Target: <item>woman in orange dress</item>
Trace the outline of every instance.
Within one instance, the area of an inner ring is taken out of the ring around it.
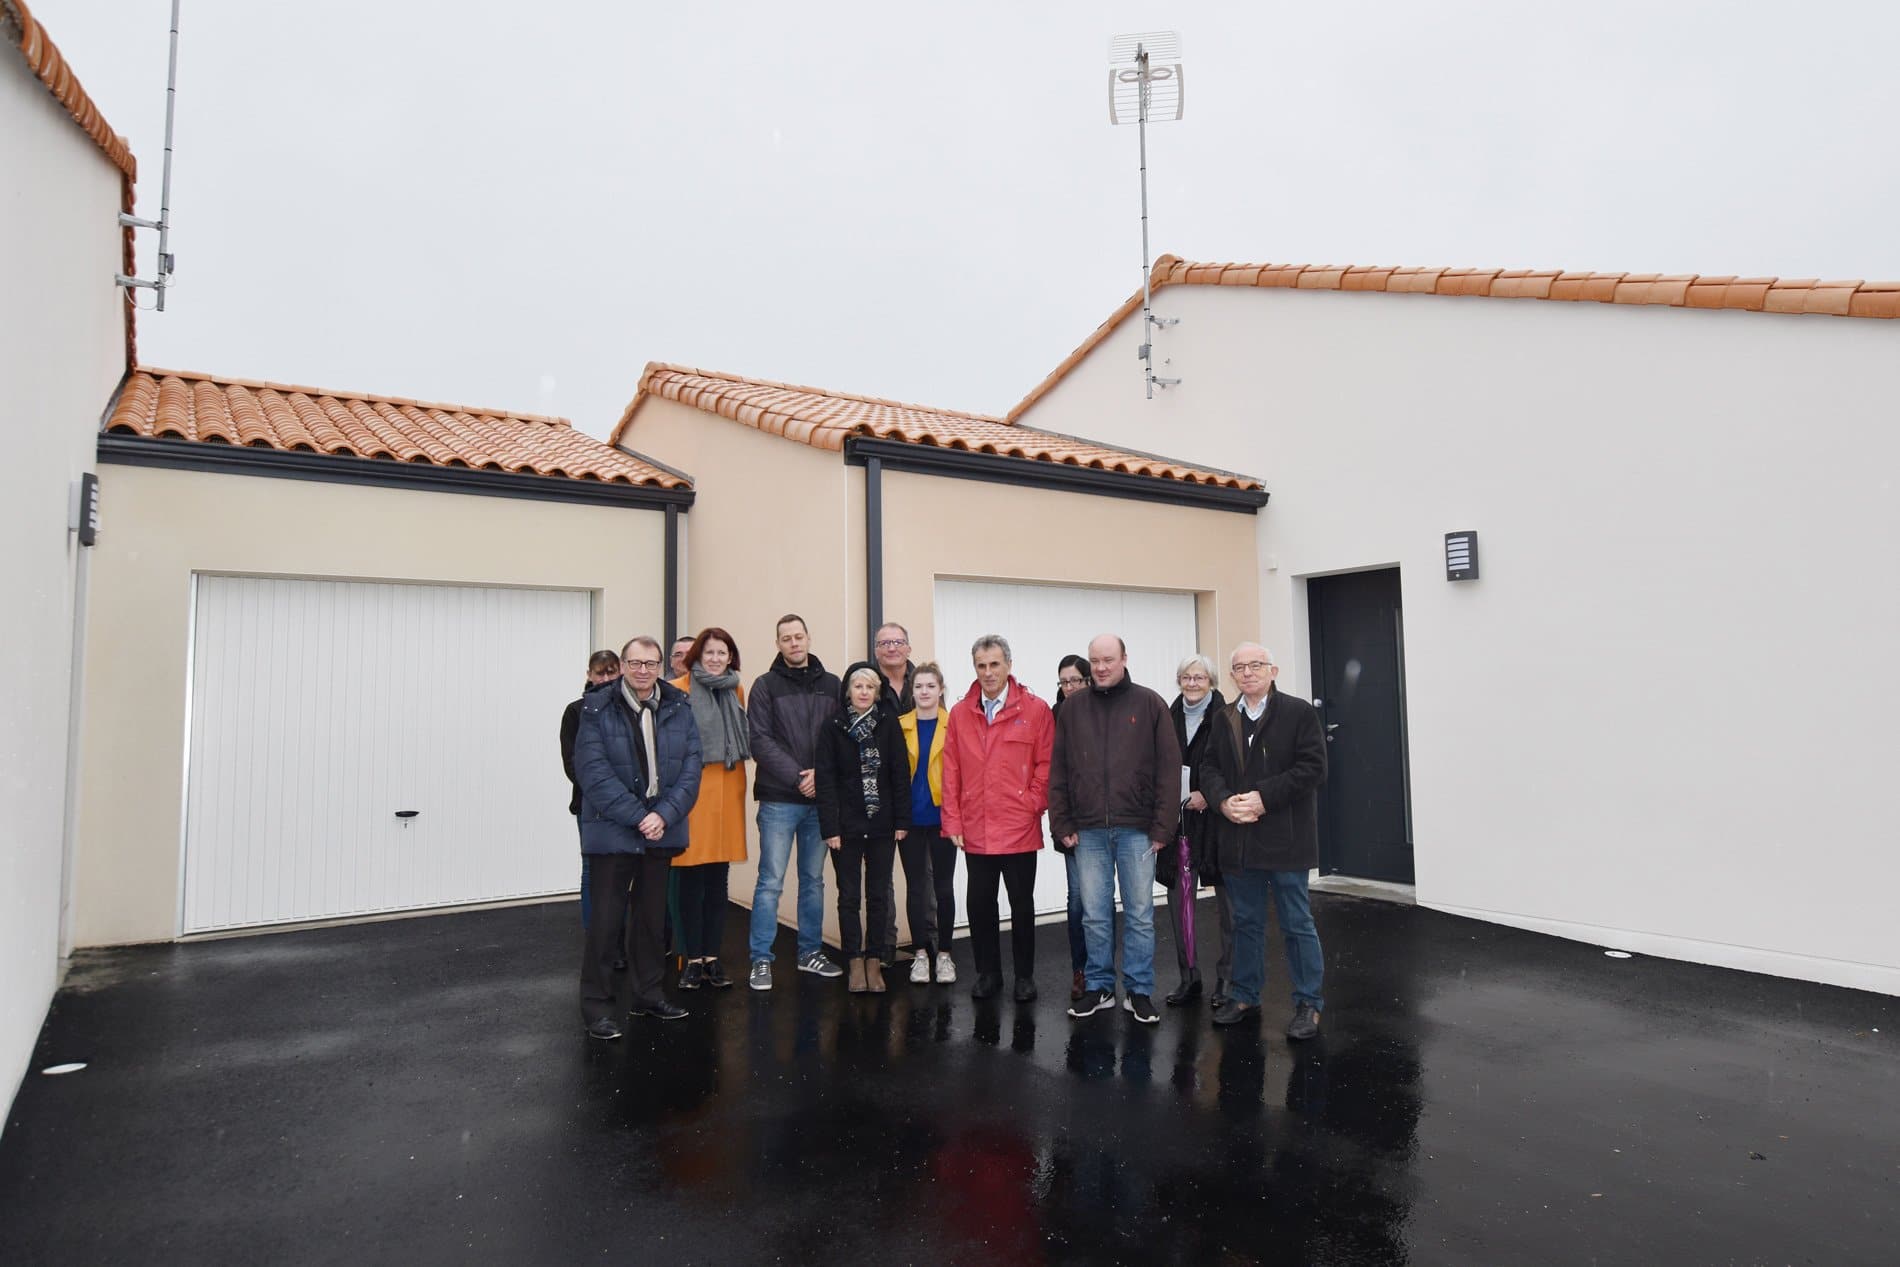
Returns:
[[[727,630],[710,626],[698,633],[685,657],[686,673],[671,684],[687,692],[700,735],[703,765],[699,795],[688,817],[688,847],[672,864],[679,881],[680,932],[686,961],[678,983],[680,989],[725,988],[733,985],[722,969],[718,955],[724,931],[730,863],[746,860],[746,762],[750,756],[739,649]]]

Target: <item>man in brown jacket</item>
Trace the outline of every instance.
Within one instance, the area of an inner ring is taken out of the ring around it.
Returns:
[[[1153,887],[1156,853],[1175,840],[1181,804],[1181,755],[1167,703],[1155,692],[1132,682],[1127,673],[1125,643],[1115,635],[1100,635],[1089,644],[1091,687],[1068,697],[1058,715],[1049,784],[1051,834],[1074,850],[1082,889],[1083,926],[1087,952],[1084,992],[1068,1011],[1078,1019],[1114,1006],[1116,996],[1113,933],[1117,882],[1123,911],[1122,984],[1127,992],[1122,1005],[1142,1024],[1157,1024],[1159,1017],[1151,999],[1154,978]]]

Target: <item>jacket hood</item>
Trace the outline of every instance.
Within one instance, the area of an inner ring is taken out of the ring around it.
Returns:
[[[850,689],[849,685],[852,675],[861,669],[868,669],[877,675],[880,689],[879,694],[881,700],[887,682],[877,664],[871,660],[859,660],[851,664],[841,676],[839,696],[841,715],[847,715],[850,711]]]
[[[1091,680],[1087,688],[1094,695],[1107,697],[1124,693],[1133,685],[1132,675],[1125,670],[1122,676],[1116,683],[1106,687],[1098,686]]]
[[[769,671],[803,685],[827,672],[817,654],[809,654],[805,665],[796,669],[786,663],[782,653],[776,655]]]

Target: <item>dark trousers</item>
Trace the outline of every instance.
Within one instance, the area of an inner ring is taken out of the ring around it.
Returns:
[[[904,840],[898,843],[898,852],[902,863],[907,889],[905,906],[913,949],[921,949],[934,956],[939,944],[937,901],[938,886],[934,876],[935,846],[941,844],[951,848],[954,865],[954,847],[943,841],[939,828],[912,828]]]
[[[586,932],[580,987],[580,1006],[586,1023],[615,1016],[621,974],[614,971],[614,962],[624,954],[627,961],[631,1008],[659,1002],[662,998],[663,942],[670,854],[611,854],[592,854],[589,869],[589,889],[593,918]]]
[[[1030,979],[1034,971],[1035,917],[1033,893],[1037,856],[1036,851],[1008,854],[981,854],[965,851],[968,880],[966,900],[976,970],[979,976],[1001,976],[1000,913],[998,899],[999,879],[1007,891],[1012,911],[1011,943],[1014,973],[1018,979]]]
[[[955,925],[955,874],[958,849],[952,842],[942,836],[938,829],[931,829],[932,840],[930,852],[935,904],[935,949],[940,952],[948,951],[952,939]]]
[[[832,855],[836,883],[841,952],[847,960],[858,956],[888,958],[893,948],[888,941],[893,921],[891,909],[895,842],[892,838],[845,835]],[[862,904],[869,904],[861,925],[860,910]]]
[[[1196,952],[1197,963],[1187,962],[1185,927],[1195,921],[1197,908],[1196,895],[1191,888],[1184,894],[1178,882],[1169,895],[1168,904],[1169,916],[1175,942],[1178,969],[1183,983],[1201,978],[1200,965],[1207,962],[1207,945],[1198,935],[1200,931],[1197,925]],[[1214,974],[1217,985],[1231,980],[1234,939],[1234,920],[1232,904],[1226,885],[1216,881],[1215,886],[1219,919],[1220,943]]]
[[[721,862],[673,868],[678,884],[681,940],[684,954],[689,958],[717,957],[722,942],[727,908],[729,864]]]

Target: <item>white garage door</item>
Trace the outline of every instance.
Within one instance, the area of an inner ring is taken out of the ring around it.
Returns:
[[[936,654],[947,675],[951,700],[961,699],[973,682],[970,649],[977,636],[999,633],[1010,642],[1015,676],[1046,702],[1055,698],[1058,661],[1067,653],[1086,657],[1088,640],[1100,633],[1119,634],[1128,646],[1130,676],[1170,700],[1175,693],[1174,672],[1181,659],[1196,652],[1196,614],[1193,594],[1118,590],[939,579],[935,591]],[[1035,893],[1038,914],[1066,909],[1066,871],[1060,856],[1047,850],[1039,857]],[[959,879],[957,890],[961,923],[964,886]]]
[[[591,628],[591,596],[581,592],[206,576],[195,578],[182,930],[194,932],[539,895],[578,887],[578,847],[557,742],[559,714],[581,687]]]

